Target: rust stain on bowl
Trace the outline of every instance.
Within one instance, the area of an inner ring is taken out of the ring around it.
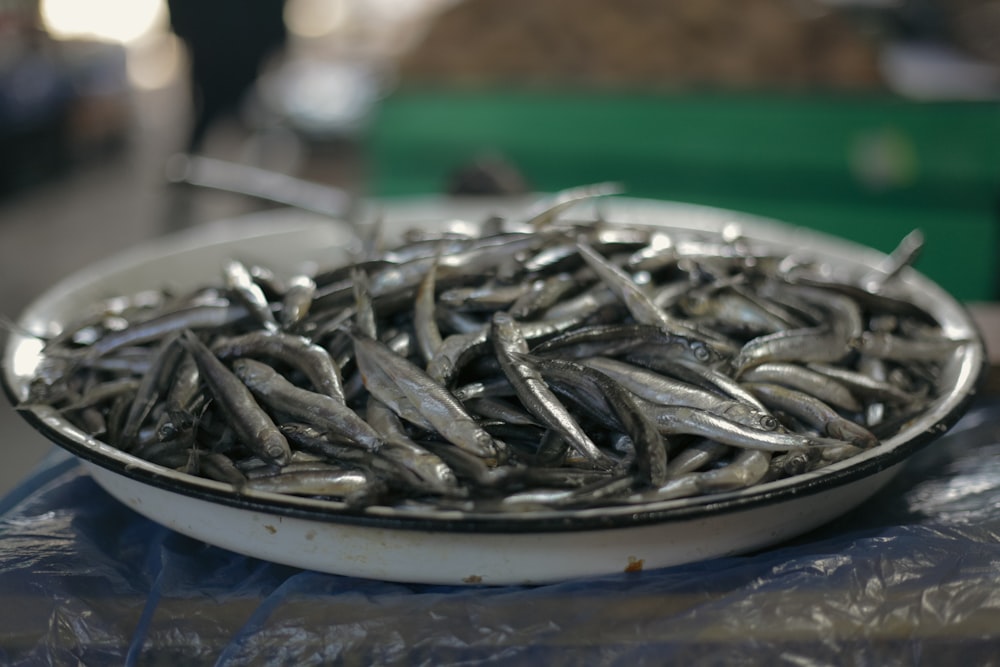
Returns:
[[[463,582],[469,584],[477,584],[482,583],[483,577],[479,575],[470,575],[464,578],[463,577]]]
[[[639,559],[633,556],[628,556],[628,563],[625,568],[623,572],[629,573],[642,572],[644,565],[644,559]]]
[[[265,524],[263,527],[271,534],[276,534],[277,530],[278,529],[274,526],[269,524]]]
[[[317,535],[317,533],[315,529],[310,529],[305,535],[305,539],[309,541],[310,541],[314,540]]]

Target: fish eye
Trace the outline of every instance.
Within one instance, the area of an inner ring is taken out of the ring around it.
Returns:
[[[759,420],[759,423],[762,429],[769,431],[775,430],[778,426],[778,422],[776,418],[770,415],[762,415]]]
[[[708,349],[701,345],[697,345],[692,347],[692,352],[694,356],[697,360],[702,362],[710,360],[711,355]]]

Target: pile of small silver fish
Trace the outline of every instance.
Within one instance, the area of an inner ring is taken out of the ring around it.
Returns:
[[[840,268],[741,236],[738,229],[699,233],[594,220],[563,221],[567,204],[608,191],[585,186],[517,219],[487,219],[476,235],[413,230],[400,248],[371,250],[351,265],[286,276],[233,259],[216,283],[182,294],[161,290],[107,300],[45,342],[44,361],[25,404],[48,403],[82,430],[132,455],[166,467],[231,484],[235,493],[266,492],[329,499],[348,512],[380,507],[496,513],[637,504],[737,490],[822,468],[876,446],[936,398],[941,365],[961,342],[947,338],[929,314],[887,289],[922,246],[919,234],[911,234],[877,271],[845,277]]]

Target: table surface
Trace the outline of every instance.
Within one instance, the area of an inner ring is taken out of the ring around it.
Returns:
[[[912,457],[889,485],[860,508],[801,538],[757,553],[663,569],[534,587],[458,587],[398,584],[315,573],[245,557],[190,539],[144,519],[106,494],[71,457],[55,449],[29,479],[0,502],[0,662],[9,665],[60,664],[472,664],[492,659],[491,664],[633,664],[675,662],[798,664],[892,664],[897,662],[1000,664],[1000,399],[984,396],[948,434]]]

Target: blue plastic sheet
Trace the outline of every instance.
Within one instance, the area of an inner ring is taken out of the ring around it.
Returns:
[[[397,584],[314,573],[240,556],[169,531],[141,517],[106,494],[73,460],[56,453],[0,504],[0,663],[11,665],[65,664],[510,665],[768,664],[773,665],[1000,664],[1000,403],[994,400],[977,404],[949,434],[913,457],[890,485],[861,507],[819,530],[768,551],[665,569],[536,587],[455,587]]]

